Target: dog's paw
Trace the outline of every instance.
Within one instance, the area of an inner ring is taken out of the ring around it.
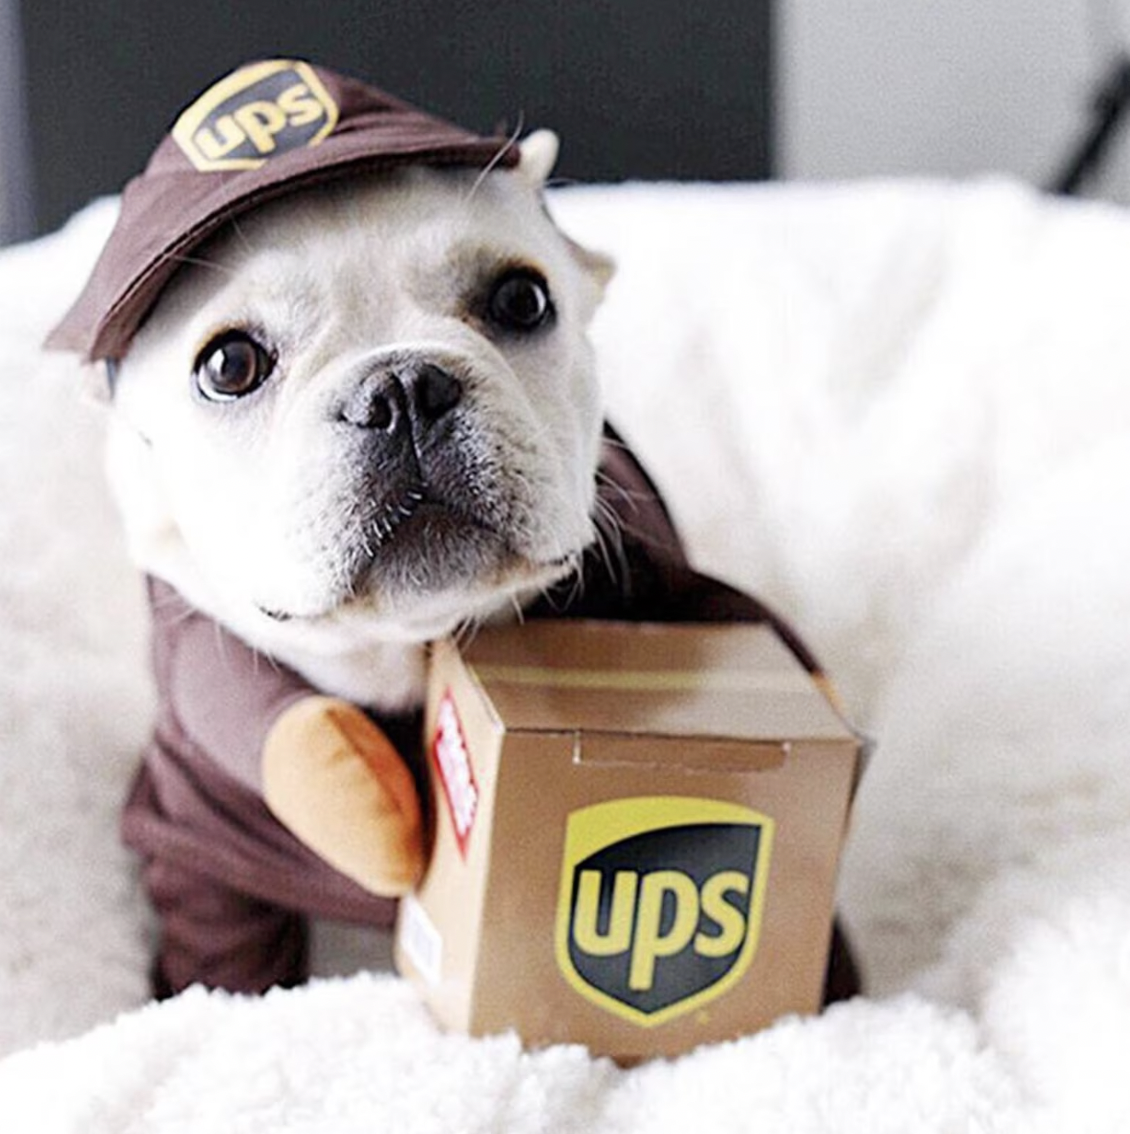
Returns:
[[[262,770],[265,801],[275,817],[324,860],[370,892],[384,896],[398,896],[408,891],[423,874],[424,852],[421,806],[410,770],[384,733],[356,706],[332,697],[308,696],[287,708],[274,723],[264,743]]]

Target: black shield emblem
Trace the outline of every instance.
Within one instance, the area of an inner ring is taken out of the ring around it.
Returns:
[[[557,954],[559,967],[574,990],[612,1013],[643,1026],[653,1026],[699,1006],[732,988],[748,968],[756,951],[773,831],[772,819],[741,806],[720,801],[682,797],[642,797],[595,805],[570,814],[557,914]]]

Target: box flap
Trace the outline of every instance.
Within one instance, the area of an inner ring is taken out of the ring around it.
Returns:
[[[745,739],[855,739],[801,664],[768,626],[743,624],[662,624],[572,620],[540,621],[482,630],[463,651],[464,662],[509,730],[641,733]]]

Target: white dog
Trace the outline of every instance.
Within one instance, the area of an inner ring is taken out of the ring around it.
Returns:
[[[428,642],[489,619],[543,614],[648,619],[771,619],[759,603],[691,570],[649,479],[606,427],[586,330],[612,268],[558,231],[541,202],[558,143],[545,131],[521,143],[477,138],[340,76],[287,60],[237,70],[186,110],[139,180],[126,189],[121,218],[90,284],[54,338],[108,363],[113,409],[111,472],[135,560],[152,580],[155,667],[162,705],[155,737],[125,813],[125,838],[145,857],[147,885],[165,928],[154,984],[168,992],[198,981],[245,991],[303,979],[306,969],[306,914],[379,922],[390,917],[386,896],[404,893],[423,871],[425,842],[415,762]],[[854,976],[837,950],[835,994],[852,991]]]

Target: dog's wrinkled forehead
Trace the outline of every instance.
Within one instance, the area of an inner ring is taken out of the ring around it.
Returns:
[[[359,177],[292,196],[254,210],[199,248],[190,267],[179,273],[137,339],[183,332],[187,312],[201,334],[223,321],[253,326],[271,311],[275,327],[287,327],[298,338],[311,338],[315,328],[301,325],[315,318],[324,332],[334,324],[367,334],[408,318],[413,311],[442,311],[472,319],[476,312],[463,308],[488,282],[508,270],[527,269],[550,281],[561,309],[586,323],[599,294],[578,260],[578,250],[561,235],[523,179],[508,177],[478,180],[474,174],[415,169]]]
[[[119,220],[81,295],[47,340],[48,347],[78,351],[89,360],[121,358],[137,329],[182,263],[221,227],[265,203],[301,189],[370,171],[412,165],[485,169],[515,167],[519,150],[508,137],[482,137],[422,112],[370,86],[301,61],[275,59],[244,66],[213,85],[182,113],[141,174],[124,189]]]

